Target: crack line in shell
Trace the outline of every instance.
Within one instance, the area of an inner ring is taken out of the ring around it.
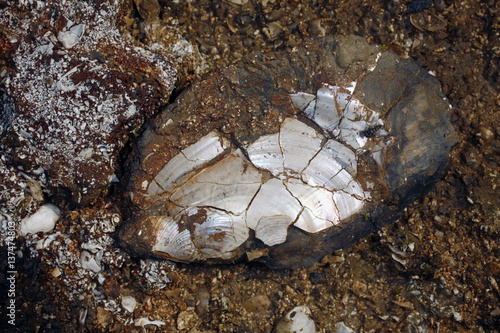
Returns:
[[[370,138],[362,134],[371,123],[377,123],[377,132],[384,126],[377,113],[368,109],[350,94],[340,91],[349,89],[323,84],[315,95],[300,92],[290,95],[293,104],[307,117],[316,123],[326,133],[321,133],[298,119],[288,118],[283,120],[277,133],[262,136],[246,146],[231,148],[234,144],[213,131],[181,151],[168,162],[155,177],[149,186],[149,195],[161,195],[178,208],[171,210],[173,217],[158,217],[158,223],[164,224],[159,233],[154,250],[168,255],[180,261],[194,261],[206,258],[231,259],[231,253],[245,242],[250,230],[254,230],[255,236],[269,246],[278,245],[285,241],[290,224],[312,235],[332,227],[363,208],[365,202],[370,196],[356,179],[357,154]],[[175,225],[182,222],[187,225],[182,229]],[[375,137],[381,150],[384,144]],[[234,233],[237,224],[239,236]],[[269,179],[264,176],[266,172],[270,173]],[[159,194],[157,187],[164,190]],[[217,158],[217,163],[209,163]]]

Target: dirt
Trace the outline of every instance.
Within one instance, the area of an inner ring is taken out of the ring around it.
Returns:
[[[223,266],[184,265],[134,259],[114,248],[107,232],[121,222],[112,195],[96,199],[92,206],[71,208],[58,223],[56,237],[41,251],[20,242],[17,247],[25,253],[18,263],[17,307],[16,328],[21,331],[56,332],[96,331],[147,332],[271,332],[277,321],[295,306],[308,305],[319,332],[334,332],[340,322],[357,332],[401,331],[415,332],[498,332],[500,325],[500,203],[499,188],[500,32],[500,3],[494,0],[453,2],[444,0],[420,1],[420,7],[393,1],[233,1],[160,1],[159,30],[152,29],[155,15],[147,15],[129,0],[123,3],[122,30],[133,37],[138,44],[156,42],[158,31],[174,30],[199,49],[200,54],[180,62],[178,82],[172,98],[205,73],[236,61],[249,52],[292,48],[309,36],[356,34],[417,60],[437,77],[453,108],[451,112],[460,139],[452,154],[448,174],[427,195],[408,207],[403,218],[349,248],[335,252],[308,269],[272,270],[260,265],[242,264]],[[83,273],[70,254],[93,233],[100,233],[108,246],[102,255],[103,270],[96,274]],[[138,301],[132,313],[122,306],[125,295]],[[163,322],[140,327],[137,320],[143,317]]]

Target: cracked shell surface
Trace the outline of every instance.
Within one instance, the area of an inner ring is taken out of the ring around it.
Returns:
[[[448,115],[449,105],[436,80],[411,59],[404,59],[375,45],[368,45],[358,37],[309,39],[295,52],[258,53],[247,56],[239,63],[209,74],[186,90],[175,102],[165,109],[145,132],[128,158],[126,166],[129,177],[127,193],[132,204],[126,210],[128,220],[119,232],[120,244],[134,254],[164,258],[182,262],[227,263],[241,260],[255,260],[276,268],[292,268],[310,265],[332,251],[349,245],[379,228],[398,219],[407,205],[426,192],[443,174],[456,137]],[[338,67],[336,57],[353,42],[369,57]],[[306,68],[315,68],[314,73],[307,73]]]

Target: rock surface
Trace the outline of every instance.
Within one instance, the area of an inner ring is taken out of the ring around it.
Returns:
[[[387,132],[386,146],[382,151],[381,159],[377,159],[373,149],[358,150],[358,179],[366,191],[370,190],[371,200],[367,200],[362,211],[341,221],[338,226],[311,235],[293,226],[289,227],[286,242],[269,247],[251,238],[240,247],[241,258],[250,257],[276,268],[292,268],[311,265],[320,258],[334,250],[348,246],[381,227],[398,219],[406,207],[423,194],[443,176],[448,162],[448,155],[457,138],[449,118],[449,104],[441,91],[437,80],[414,61],[401,58],[389,50],[381,50],[376,46],[371,46],[358,37],[328,37],[308,40],[292,53],[251,54],[238,63],[208,75],[185,91],[172,105],[168,107],[144,133],[128,160],[126,166],[129,179],[127,190],[133,205],[126,213],[128,221],[121,230],[120,239],[122,245],[136,255],[163,256],[153,251],[157,238],[158,225],[149,216],[167,214],[169,205],[165,197],[152,195],[147,186],[175,155],[215,129],[239,148],[265,135],[276,133],[285,118],[303,116],[290,100],[290,94],[301,92],[313,94],[325,83],[346,87],[355,86],[353,97],[380,114]],[[371,129],[366,127],[363,132],[366,137],[372,136]],[[207,262],[224,262],[224,260],[207,260]],[[354,48],[358,51],[357,55],[351,55]]]
[[[227,1],[194,0],[190,1],[161,1],[161,26],[176,30],[184,40],[198,45],[210,71],[227,66],[245,54],[278,48],[291,51],[309,35],[355,34],[415,59],[436,76],[454,108],[450,111],[461,138],[452,155],[452,164],[445,177],[426,195],[409,206],[398,222],[387,226],[349,247],[335,252],[310,267],[293,270],[271,270],[261,265],[178,265],[166,260],[141,260],[132,258],[115,246],[110,237],[121,220],[115,197],[107,196],[89,206],[61,206],[62,214],[53,231],[46,234],[39,233],[15,240],[16,322],[0,321],[0,331],[18,330],[27,332],[46,331],[54,332],[101,331],[125,332],[154,331],[176,332],[178,315],[194,306],[200,318],[195,329],[201,332],[271,332],[279,319],[300,303],[309,306],[318,332],[334,332],[342,328],[357,332],[443,331],[456,332],[498,332],[500,315],[498,286],[500,282],[500,215],[499,176],[500,118],[497,111],[500,106],[500,50],[498,4],[496,0],[458,2],[434,0],[430,9],[405,16],[401,1],[336,1],[249,1],[241,7]],[[0,160],[0,219],[3,230],[10,227],[14,240],[20,219],[8,214],[19,209],[29,216],[43,204],[34,197],[27,175],[14,164],[5,165],[3,156]],[[120,1],[120,9],[127,8],[132,23],[121,32],[145,43],[155,42],[141,30],[143,22],[131,1]],[[268,295],[272,303],[270,310],[255,314],[245,311],[241,304],[256,295]],[[411,16],[421,14],[425,18],[438,16],[447,24],[439,31],[417,30]],[[94,255],[103,250],[100,273],[81,268],[81,253],[84,249]],[[8,51],[15,45],[0,37],[0,75],[13,62]],[[10,249],[4,245],[0,259],[2,287],[8,287]],[[275,40],[266,39],[265,28],[272,22],[284,27]],[[122,307],[122,295],[134,296],[138,307],[131,313]],[[192,67],[174,58],[180,76],[193,73]],[[24,15],[1,16],[11,11],[1,6],[0,21],[2,25]],[[47,196],[43,173],[28,174],[37,180]],[[30,13],[29,1],[16,1],[23,4],[22,10]],[[163,31],[159,30],[157,38],[168,44]],[[207,294],[199,302],[198,295],[203,287]],[[7,316],[7,307],[0,307],[0,316]],[[8,288],[0,291],[9,302]],[[317,281],[316,274],[324,275],[325,279]],[[198,303],[206,305],[199,313]],[[176,82],[176,90],[184,86]]]
[[[115,2],[101,2],[97,4],[88,1],[74,2],[47,1],[34,3],[12,2],[3,6],[3,18],[14,15],[17,20],[2,20],[2,44],[11,62],[3,67],[2,78],[5,90],[1,91],[2,108],[0,114],[0,145],[5,163],[24,170],[27,178],[40,179],[40,172],[45,178],[43,185],[47,195],[85,204],[106,193],[111,182],[116,180],[115,171],[119,152],[129,137],[129,133],[140,126],[145,116],[152,114],[159,99],[165,102],[173,88],[176,72],[171,62],[164,57],[134,46],[121,37],[116,26],[117,6]]]

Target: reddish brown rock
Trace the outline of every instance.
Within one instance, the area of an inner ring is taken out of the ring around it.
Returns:
[[[129,137],[129,133],[141,125],[144,117],[152,114],[157,103],[166,101],[173,87],[176,73],[172,63],[164,57],[136,47],[122,38],[115,25],[117,4],[111,1],[97,2],[69,2],[50,1],[42,3],[24,4],[11,3],[1,10],[19,18],[14,21],[2,22],[1,43],[9,46],[4,49],[12,60],[3,80],[5,91],[2,98],[12,100],[15,107],[15,112],[2,112],[0,129],[2,136],[0,146],[10,164],[28,174],[33,174],[34,170],[42,170],[46,178],[45,189],[50,195],[63,196],[76,202],[90,202],[98,196],[106,193],[110,183],[117,179],[114,175],[119,152]]]

